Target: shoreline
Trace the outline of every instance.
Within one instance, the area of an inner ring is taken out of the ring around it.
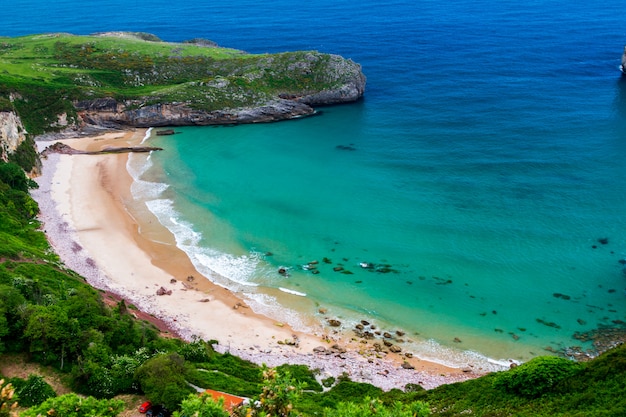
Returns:
[[[346,372],[353,381],[370,383],[384,389],[401,388],[410,383],[418,384],[427,389],[480,376],[479,370],[451,368],[437,363],[395,354],[374,354],[360,341],[343,334],[330,334],[321,328],[313,334],[294,331],[288,326],[255,312],[235,294],[211,281],[197,271],[186,254],[177,247],[173,235],[147,210],[137,210],[132,203],[131,186],[134,181],[127,168],[128,154],[80,155],[51,154],[43,163],[42,175],[36,179],[40,188],[31,192],[41,209],[40,218],[49,241],[64,264],[86,278],[93,287],[113,293],[169,326],[175,336],[190,340],[196,336],[206,340],[219,340],[215,350],[231,353],[258,364],[266,363],[270,368],[284,363],[303,364],[320,371],[322,377],[338,376]],[[93,151],[108,146],[136,146],[144,139],[147,129],[136,129],[58,140],[76,149]],[[49,146],[52,142],[38,142],[39,148]],[[161,288],[167,294],[170,290],[172,295],[156,295]],[[413,369],[403,369],[408,363]]]

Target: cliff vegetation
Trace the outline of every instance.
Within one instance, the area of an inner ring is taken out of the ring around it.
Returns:
[[[15,111],[21,118],[28,133],[32,135],[89,124],[109,126],[149,126],[264,122],[294,118],[314,113],[313,106],[354,101],[363,96],[365,81],[360,65],[339,56],[312,51],[271,54],[248,54],[242,51],[218,47],[208,41],[196,40],[185,43],[162,42],[150,34],[109,33],[87,36],[56,33],[12,38],[0,37],[0,111]]]

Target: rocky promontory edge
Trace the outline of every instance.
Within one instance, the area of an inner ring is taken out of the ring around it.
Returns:
[[[93,125],[108,128],[133,127],[190,126],[262,123],[293,119],[314,114],[315,110],[307,104],[291,100],[278,99],[257,107],[228,109],[210,111],[193,108],[191,103],[160,103],[147,105],[138,100],[118,101],[113,98],[107,97],[74,103],[79,117],[85,125]]]
[[[67,34],[58,38],[61,48],[54,57],[58,62],[43,69],[56,77],[56,68],[71,68],[76,72],[67,87],[59,91],[56,106],[47,106],[48,112],[33,122],[32,116],[19,113],[29,106],[17,105],[38,99],[14,86],[16,90],[5,98],[4,108],[0,110],[6,117],[0,119],[0,131],[4,132],[0,137],[4,159],[15,147],[14,120],[29,120],[21,134],[48,135],[56,137],[102,130],[143,127],[225,125],[276,122],[314,115],[317,107],[358,101],[364,95],[366,80],[360,64],[338,55],[307,51],[252,55],[240,51],[227,59],[214,59],[201,55],[190,57],[179,56],[180,45],[176,43],[166,43],[171,49],[171,56],[138,55],[134,52],[126,52],[126,61],[121,62],[118,50],[105,51],[111,62],[102,59],[101,55],[89,55],[100,36],[110,37],[116,34],[100,34],[86,37],[82,49],[74,49],[63,42],[65,37],[75,36]],[[109,88],[95,75],[102,71],[109,73],[117,84]],[[160,40],[151,38],[146,42],[144,34],[140,41],[158,45]],[[147,91],[144,95],[135,96],[137,86]],[[55,93],[50,90],[46,99],[50,101]],[[30,125],[37,126],[34,132],[27,132]],[[66,90],[73,91],[71,99]],[[41,60],[51,58],[43,54]],[[35,86],[39,81],[35,79],[31,81]],[[203,44],[198,47],[214,48]]]

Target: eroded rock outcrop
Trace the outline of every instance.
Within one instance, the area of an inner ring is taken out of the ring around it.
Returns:
[[[78,150],[60,142],[57,142],[45,148],[40,154],[45,157],[50,154],[57,153],[55,154],[74,155],[95,155],[117,153],[144,153],[163,150],[162,148],[156,147],[137,146],[133,147],[105,147],[101,150],[95,151],[88,151]]]
[[[194,108],[188,103],[161,103],[144,106],[142,101],[134,100],[119,102],[112,98],[99,98],[93,100],[76,102],[75,106],[82,121],[87,124],[113,128],[121,126],[145,127],[203,125],[238,124],[271,122],[296,118],[314,114],[315,110],[306,104],[291,100],[279,99],[258,107],[207,111]]]
[[[8,161],[8,155],[14,152],[18,147],[26,138],[26,132],[20,118],[13,112],[0,112],[0,158],[4,161]]]

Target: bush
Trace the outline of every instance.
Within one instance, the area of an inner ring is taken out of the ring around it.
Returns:
[[[285,364],[277,367],[276,369],[279,374],[283,374],[288,373],[298,382],[305,384],[304,388],[308,390],[319,392],[323,391],[322,386],[318,383],[316,379],[313,371],[305,365],[295,365]]]
[[[302,392],[303,384],[298,382],[287,372],[280,374],[274,369],[270,369],[264,366],[262,371],[263,373],[263,384],[262,393],[250,404],[244,405],[233,411],[236,416],[257,417],[265,417],[269,416],[284,417],[290,417],[298,414],[294,410],[294,403],[300,396]]]
[[[41,377],[37,375],[29,375],[28,379],[25,380],[16,378],[11,381],[15,387],[15,391],[21,407],[32,407],[40,404],[49,398],[53,398],[57,396],[57,394],[47,382]]]
[[[582,365],[564,358],[545,356],[535,358],[528,362],[505,372],[500,373],[493,382],[494,388],[503,389],[509,393],[529,398],[537,398],[551,391],[556,384],[568,377],[576,373],[582,369]]]
[[[249,361],[240,358],[229,353],[223,354],[213,354],[208,362],[200,364],[198,365],[205,369],[219,371],[225,374],[247,381],[260,383],[263,381],[261,368],[257,365]]]
[[[335,382],[336,381],[334,377],[331,376],[322,380],[322,384],[325,388],[329,388],[332,387]]]
[[[379,400],[366,397],[359,402],[340,402],[335,409],[326,408],[324,412],[324,417],[425,417],[431,414],[430,409],[428,405],[419,401],[408,404],[404,404],[400,402],[396,402],[390,406],[386,406]]]
[[[252,397],[258,395],[261,391],[260,383],[252,382],[217,371],[209,371],[201,369],[197,369],[188,373],[187,377],[187,381],[202,388],[208,388],[220,391],[227,392],[231,394],[247,397]]]
[[[174,417],[190,416],[213,417],[229,417],[229,413],[224,409],[224,398],[220,398],[216,401],[210,396],[205,394],[203,395],[190,394],[186,399],[182,401],[180,412],[174,412]]]
[[[0,180],[15,190],[18,190],[24,192],[28,192],[29,188],[33,187],[31,183],[20,166],[14,163],[6,163],[0,162]]]
[[[196,339],[189,343],[185,343],[179,348],[178,353],[188,361],[193,362],[205,362],[209,361],[211,356],[214,352],[210,344],[200,339]]]
[[[84,398],[72,393],[49,399],[40,405],[36,407],[31,408],[23,413],[22,416],[29,417],[41,416],[58,417],[89,417],[93,416],[106,417],[116,417],[124,408],[124,403],[120,400],[97,400],[92,397]]]
[[[29,172],[34,168],[40,165],[39,156],[36,150],[34,140],[29,137],[19,145],[13,154],[9,155],[9,161],[18,165],[27,172]],[[30,188],[33,188],[32,184]]]

